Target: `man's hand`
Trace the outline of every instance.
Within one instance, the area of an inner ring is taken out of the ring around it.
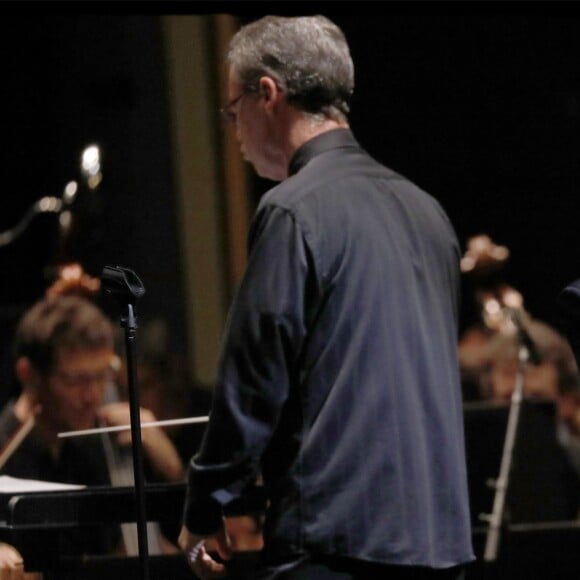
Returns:
[[[226,569],[224,564],[217,562],[210,554],[215,553],[223,560],[228,560],[232,557],[231,542],[224,525],[216,534],[206,537],[193,534],[183,525],[178,540],[178,544],[185,554],[191,568],[200,580],[210,580],[216,578],[222,578],[226,576]]]

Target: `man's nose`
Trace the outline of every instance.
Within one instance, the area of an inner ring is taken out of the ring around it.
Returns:
[[[92,380],[83,386],[82,393],[83,401],[87,403],[99,404],[103,400],[104,392],[104,385],[102,381],[96,380]]]

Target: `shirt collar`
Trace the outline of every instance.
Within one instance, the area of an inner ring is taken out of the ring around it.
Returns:
[[[311,160],[315,157],[327,151],[342,147],[353,146],[358,147],[358,144],[349,128],[338,128],[323,133],[311,139],[302,145],[295,153],[290,161],[288,175],[290,176],[295,174],[307,164]]]

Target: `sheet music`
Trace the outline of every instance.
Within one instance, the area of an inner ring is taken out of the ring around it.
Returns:
[[[21,493],[55,491],[62,491],[87,488],[85,485],[80,485],[38,480],[17,478],[5,475],[0,476],[0,493],[14,494]]]

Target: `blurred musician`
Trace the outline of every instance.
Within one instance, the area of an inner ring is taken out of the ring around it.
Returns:
[[[114,386],[119,363],[115,353],[113,327],[102,311],[89,298],[92,279],[79,276],[67,284],[54,287],[23,316],[17,329],[15,340],[15,373],[21,386],[21,396],[7,404],[0,414],[0,473],[17,477],[89,485],[110,485],[114,480],[107,449],[106,436],[58,439],[58,432],[86,429],[101,425],[130,424],[128,402],[118,401],[105,405],[108,391]],[[148,478],[177,482],[183,480],[183,466],[175,447],[161,428],[143,429],[142,440],[147,462]],[[113,526],[99,537],[93,531],[86,535],[75,529],[61,551],[75,555],[118,552],[121,538],[118,527]],[[128,431],[115,435],[116,444],[130,445],[130,437]],[[149,411],[142,409],[142,421],[153,421],[156,417]],[[164,551],[175,551],[174,546],[165,540]]]
[[[497,332],[501,332],[505,322],[504,307],[505,298],[511,299],[520,295],[514,289],[504,283],[501,278],[501,273],[509,257],[509,251],[506,247],[495,244],[489,236],[482,234],[468,238],[466,251],[461,261],[461,270],[473,293],[477,310],[477,322],[469,326],[462,332],[459,342],[459,359],[464,400],[487,399],[489,395],[487,391],[486,374],[489,364],[488,350],[489,342]]]
[[[555,427],[558,440],[566,453],[570,464],[578,475],[578,495],[580,499],[580,379],[575,359],[568,343],[558,331],[544,322],[530,318],[526,324],[527,333],[533,344],[537,358],[533,364],[526,365],[523,392],[526,400],[548,401],[554,404],[556,411],[556,423]],[[490,339],[487,349],[488,368],[484,381],[489,400],[508,403],[513,393],[519,364],[518,359],[519,342],[515,333],[503,332],[497,334]]]
[[[468,239],[467,250],[461,262],[462,271],[472,282],[475,288],[475,297],[480,309],[480,322],[469,327],[463,332],[459,342],[459,357],[465,397],[509,404],[515,387],[517,374],[520,369],[519,350],[523,339],[531,355],[524,369],[523,396],[529,400],[548,401],[554,403],[557,420],[556,428],[558,439],[566,453],[570,463],[580,478],[580,377],[573,353],[567,341],[555,328],[533,317],[525,308],[522,294],[502,281],[501,272],[509,256],[509,249],[495,244],[487,235],[479,235]]]

